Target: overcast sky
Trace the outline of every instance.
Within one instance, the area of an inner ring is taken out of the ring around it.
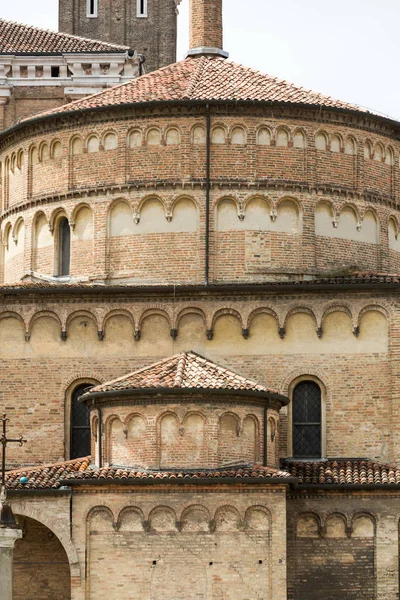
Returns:
[[[225,48],[233,60],[314,90],[381,112],[400,120],[400,79],[398,72],[400,0],[337,0],[333,2],[315,0],[224,0]],[[16,3],[0,0],[0,17],[49,28],[56,29],[58,0],[20,0]],[[182,58],[188,45],[188,0],[183,0],[180,7],[178,59]]]

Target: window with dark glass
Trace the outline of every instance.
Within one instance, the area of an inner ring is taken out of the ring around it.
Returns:
[[[91,436],[90,427],[89,410],[86,404],[79,401],[79,399],[86,391],[92,387],[86,383],[75,388],[72,394],[71,401],[71,445],[70,458],[73,459],[90,455],[91,451]]]
[[[68,276],[70,273],[70,238],[71,240],[69,221],[64,217],[60,219],[58,227],[58,276]]]
[[[292,437],[293,445],[293,456],[297,458],[320,458],[322,454],[322,418],[321,395],[321,389],[315,382],[309,381],[303,381],[296,386],[293,393],[292,406],[292,411],[293,433]]]

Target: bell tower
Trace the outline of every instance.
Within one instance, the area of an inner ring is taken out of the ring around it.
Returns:
[[[127,46],[146,56],[145,70],[149,72],[170,64],[176,61],[177,29],[177,7],[181,0],[59,0],[59,31],[88,38]]]

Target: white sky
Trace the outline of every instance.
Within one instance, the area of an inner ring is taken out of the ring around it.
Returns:
[[[224,0],[225,49],[229,52],[232,60],[314,90],[384,113],[400,120],[400,78],[397,70],[399,43],[400,0],[337,0],[330,2],[321,0]],[[56,29],[58,0],[20,0],[14,4],[6,0],[0,0],[0,17],[49,28]],[[188,0],[183,0],[180,9],[178,59],[182,58],[188,46]]]

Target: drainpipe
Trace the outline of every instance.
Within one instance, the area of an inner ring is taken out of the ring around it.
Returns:
[[[206,221],[205,244],[205,285],[208,286],[209,284],[210,256],[210,192],[211,184],[210,180],[211,162],[211,122],[210,107],[208,103],[206,106]]]

